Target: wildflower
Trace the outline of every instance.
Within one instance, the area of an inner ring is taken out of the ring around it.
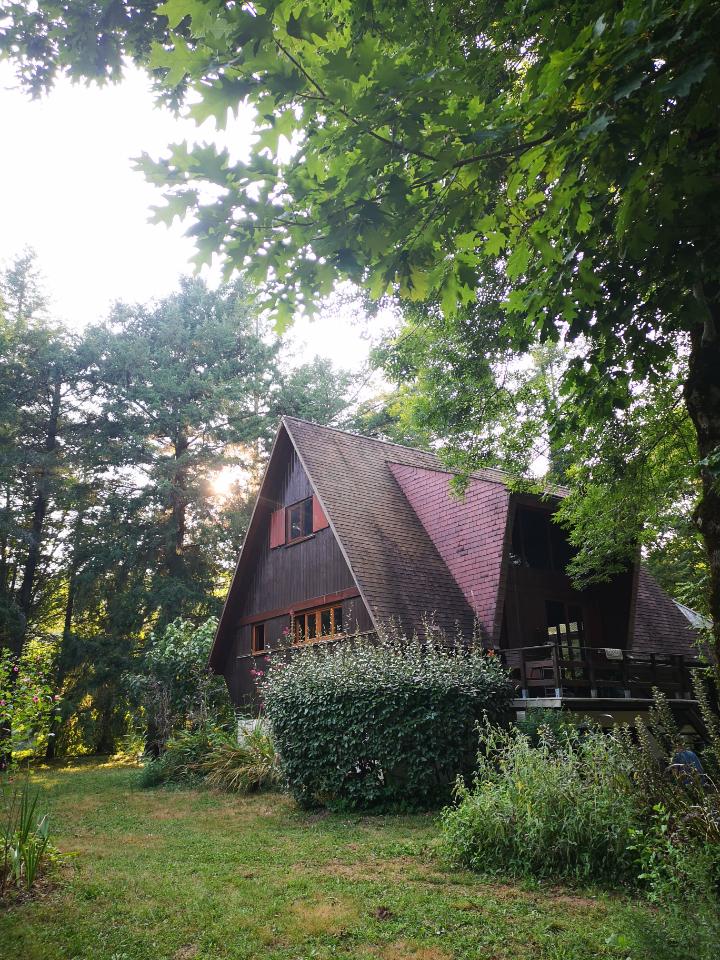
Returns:
[[[39,697],[36,695],[32,697],[32,701],[35,703],[38,703],[39,701]]]

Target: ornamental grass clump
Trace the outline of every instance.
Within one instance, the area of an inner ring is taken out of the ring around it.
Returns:
[[[208,785],[231,792],[248,793],[257,792],[279,786],[281,778],[278,760],[272,737],[264,722],[258,719],[236,739],[230,736],[218,739],[201,765],[202,772]]]
[[[275,657],[260,688],[285,779],[293,796],[303,805],[325,805],[333,809],[426,808],[448,802],[456,776],[471,773],[477,743],[476,724],[485,713],[498,723],[508,717],[512,686],[499,660],[481,650],[453,649],[435,634],[432,642],[384,636],[376,642],[361,638],[338,645],[320,645],[292,652],[285,660]]]
[[[443,844],[451,859],[478,872],[530,878],[613,883],[631,880],[637,875],[635,857],[631,847],[632,831],[638,824],[639,811],[633,795],[631,763],[621,741],[595,727],[585,732],[567,732],[559,737],[546,729],[535,747],[529,736],[518,729],[501,730],[486,723],[481,726],[481,745],[474,785],[469,789],[458,786],[458,805],[443,811]]]
[[[159,757],[146,761],[140,775],[140,786],[153,787],[165,784],[196,786],[203,784],[231,792],[248,793],[279,786],[281,778],[273,741],[266,724],[257,720],[238,737],[220,727],[206,724],[195,729],[176,731],[167,742],[165,749]]]
[[[227,735],[220,729],[206,724],[191,730],[180,730],[175,732],[166,743],[164,751],[156,758],[150,759],[144,764],[140,776],[140,786],[145,787],[153,787],[168,783],[190,785],[197,784],[203,779],[203,765],[211,751]]]

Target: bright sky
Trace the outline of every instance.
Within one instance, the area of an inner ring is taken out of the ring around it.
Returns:
[[[132,159],[144,151],[158,157],[169,143],[185,139],[213,137],[214,127],[209,123],[200,128],[154,106],[146,76],[130,68],[122,85],[100,89],[60,82],[48,97],[32,102],[18,89],[9,66],[0,63],[0,108],[5,136],[0,155],[0,181],[3,199],[0,218],[0,261],[5,262],[27,245],[35,248],[57,316],[77,328],[104,317],[114,300],[144,301],[165,296],[174,289],[179,275],[191,272],[192,245],[177,222],[170,228],[148,224],[149,208],[160,201],[160,193],[133,170]],[[354,309],[329,312],[316,323],[301,322],[293,334],[294,352],[300,362],[317,354],[329,357],[336,365],[359,370],[368,355],[368,341],[362,334],[362,319]],[[250,115],[239,116],[228,130],[230,150],[241,157],[245,154],[253,126]],[[218,281],[212,270],[207,276],[211,283]]]

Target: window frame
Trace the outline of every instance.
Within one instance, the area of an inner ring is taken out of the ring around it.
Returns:
[[[266,625],[264,621],[252,624],[251,633],[251,651],[252,655],[265,655],[268,651],[265,627]],[[262,631],[262,647],[258,646],[258,631]]]
[[[320,607],[295,612],[292,617],[291,631],[293,639],[292,646],[302,646],[334,640],[345,636],[345,618],[342,602],[331,604],[326,604]],[[327,634],[321,634],[321,623],[322,613],[330,610],[330,622],[331,632]],[[340,610],[341,630],[336,632],[335,625],[336,619],[335,610]],[[309,617],[314,618],[314,636],[309,636]],[[303,634],[302,638],[298,635],[301,622]]]
[[[285,546],[290,545],[312,537],[314,535],[313,510],[313,497],[311,496],[295,502],[285,507]],[[302,530],[301,534],[295,537],[292,536],[292,512],[298,508],[302,508],[301,521]]]

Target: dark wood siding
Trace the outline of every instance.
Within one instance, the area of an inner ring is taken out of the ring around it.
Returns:
[[[327,527],[298,542],[272,549],[269,545],[269,528],[263,538],[262,545],[254,557],[253,571],[243,592],[237,619],[288,606],[307,599],[338,592],[354,586],[354,580],[331,529]],[[293,449],[277,494],[278,504],[284,507],[313,495],[312,487]]]
[[[240,599],[234,613],[235,634],[232,652],[226,661],[225,675],[234,704],[242,706],[252,701],[256,683],[250,671],[262,666],[265,658],[252,656],[251,646],[252,630],[246,619],[269,613],[268,619],[264,621],[266,643],[271,650],[286,641],[282,631],[290,627],[290,615],[288,611],[308,600],[349,591],[357,591],[357,587],[331,528],[327,527],[300,541],[274,548],[270,548],[270,512],[266,511],[266,529],[257,540],[245,580],[240,589]],[[285,507],[311,496],[314,492],[294,449],[290,448],[285,465],[272,490],[269,508]],[[342,598],[343,615],[346,633],[372,629],[370,618],[360,596]]]

